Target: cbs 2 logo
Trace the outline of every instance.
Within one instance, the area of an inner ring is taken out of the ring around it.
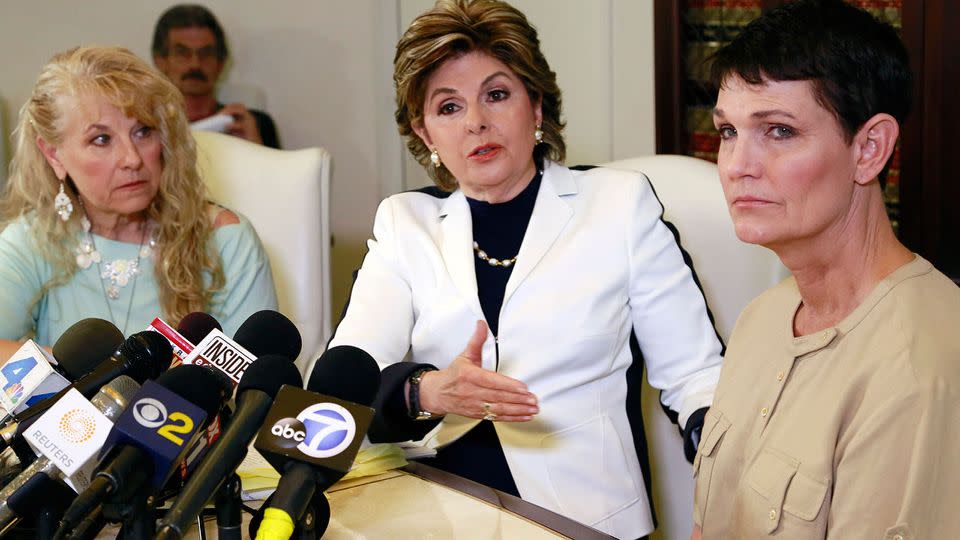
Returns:
[[[133,416],[137,423],[150,429],[157,428],[157,434],[179,446],[184,445],[184,440],[179,434],[188,434],[194,429],[195,423],[190,417],[181,412],[175,412],[168,414],[165,405],[158,400],[151,398],[142,398],[132,405]]]

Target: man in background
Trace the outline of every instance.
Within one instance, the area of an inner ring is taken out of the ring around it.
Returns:
[[[250,109],[240,103],[222,104],[217,101],[215,93],[216,84],[228,57],[228,49],[223,29],[212,13],[203,6],[182,4],[173,6],[163,13],[156,24],[152,45],[152,53],[155,65],[178,87],[185,99],[187,117],[192,123],[219,114],[230,115],[234,120],[224,127],[225,132],[265,146],[280,148],[274,123],[270,116],[260,110]]]

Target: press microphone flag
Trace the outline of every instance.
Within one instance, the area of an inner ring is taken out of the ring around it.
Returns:
[[[65,475],[67,484],[76,491],[82,490],[89,484],[96,462],[95,458],[114,424],[76,389],[71,389],[31,425],[24,433],[24,438],[38,454],[50,459]]]
[[[57,361],[32,340],[27,340],[0,368],[0,404],[10,416],[15,416],[39,401],[50,397],[69,385],[69,381],[58,373],[53,366]]]
[[[256,359],[254,355],[228,337],[221,331],[214,329],[203,339],[183,361],[184,364],[189,364],[213,367],[225,373],[233,382],[235,387],[239,383],[250,364]]]
[[[121,414],[102,447],[101,460],[113,449],[125,445],[137,446],[154,464],[179,463],[195,439],[200,434],[207,416],[205,411],[158,383],[147,380],[132,401],[132,405]],[[155,466],[151,479],[151,490],[155,491],[162,487],[174,469],[169,466]]]
[[[293,386],[282,386],[259,432],[254,447],[279,471],[283,472],[289,462],[302,462],[332,471],[334,476],[341,477],[349,471],[374,414],[372,408],[334,397],[315,393]]]
[[[193,344],[159,317],[152,320],[147,329],[158,333],[165,337],[170,343],[173,351],[173,358],[170,367],[172,368],[180,365],[183,361],[193,349]]]
[[[64,477],[63,473],[50,458],[42,455],[0,490],[0,531],[18,518],[29,514],[31,509],[38,506],[37,502],[44,497],[49,495],[50,482]],[[91,399],[91,403],[109,419],[113,420],[120,415],[139,388],[139,384],[129,377],[120,376],[106,385]],[[44,475],[49,479],[46,483],[39,477]],[[96,441],[88,441],[89,444],[95,445]]]

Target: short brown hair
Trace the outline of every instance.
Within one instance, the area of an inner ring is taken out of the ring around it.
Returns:
[[[440,188],[451,191],[457,188],[456,180],[446,168],[428,166],[430,151],[412,128],[423,123],[423,110],[427,81],[434,70],[446,61],[472,51],[483,51],[509,67],[523,83],[532,102],[541,99],[543,141],[534,148],[534,159],[539,162],[545,158],[560,162],[565,159],[565,145],[562,135],[564,123],[561,119],[561,93],[556,81],[556,75],[550,68],[541,50],[537,31],[520,11],[505,2],[494,0],[439,0],[433,8],[417,17],[398,42],[394,62],[394,79],[397,107],[395,115],[400,134],[407,139],[407,146],[414,157],[428,172]]]

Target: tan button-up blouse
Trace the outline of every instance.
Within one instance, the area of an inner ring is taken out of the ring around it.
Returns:
[[[707,415],[694,468],[696,477],[695,522],[702,526],[703,539],[751,539],[772,536],[783,539],[960,539],[960,316],[960,289],[919,256],[884,279],[855,311],[834,328],[794,338],[791,324],[801,299],[792,278],[759,297],[744,311],[732,335],[713,406]]]

